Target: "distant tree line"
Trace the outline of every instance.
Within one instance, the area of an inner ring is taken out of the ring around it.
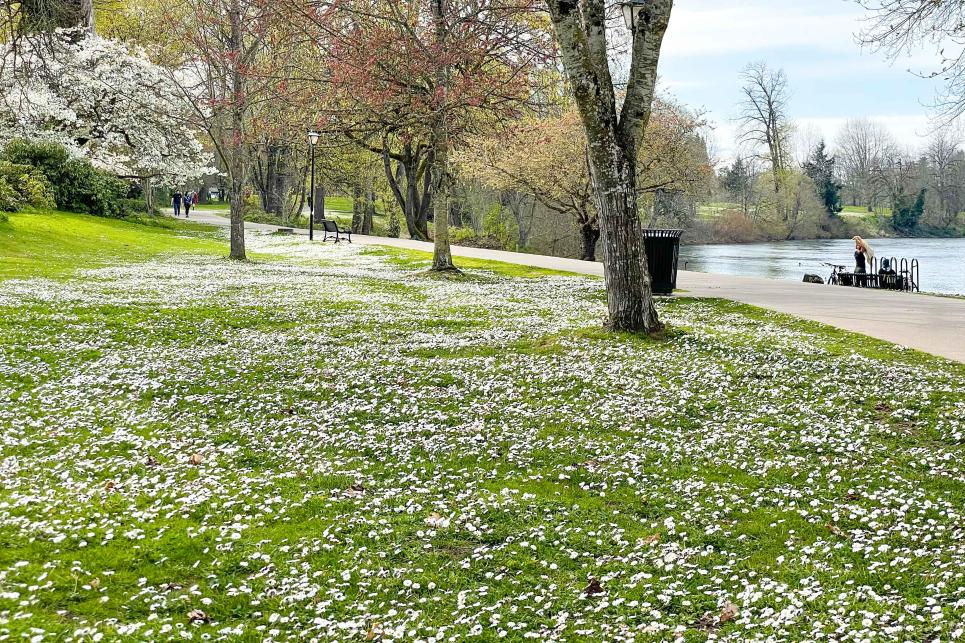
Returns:
[[[744,69],[743,102],[738,120],[738,156],[718,171],[718,200],[733,204],[725,212],[718,231],[725,237],[800,238],[847,234],[851,231],[870,233],[893,232],[904,234],[960,234],[965,200],[965,151],[960,133],[954,127],[936,127],[921,152],[905,151],[882,124],[865,118],[848,120],[829,146],[824,140],[803,143],[795,141],[796,127],[789,115],[790,95],[786,73],[757,62]],[[861,212],[878,215],[873,224],[853,216],[841,217],[845,208],[850,216]]]

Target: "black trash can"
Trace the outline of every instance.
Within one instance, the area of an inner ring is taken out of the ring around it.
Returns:
[[[671,295],[676,286],[680,240],[683,230],[677,229],[644,229],[645,248],[652,285],[653,294],[664,295]]]

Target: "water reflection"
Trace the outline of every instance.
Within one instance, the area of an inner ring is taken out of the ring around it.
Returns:
[[[826,279],[832,270],[822,264],[826,262],[853,266],[853,241],[846,239],[695,246],[681,247],[680,267],[703,272],[729,274],[801,281],[805,273],[817,274]],[[878,257],[918,258],[920,265],[922,291],[965,295],[965,238],[950,239],[869,239]]]

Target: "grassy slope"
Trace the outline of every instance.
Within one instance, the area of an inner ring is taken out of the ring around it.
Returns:
[[[153,259],[161,255],[188,252],[203,254],[224,254],[227,250],[224,242],[214,238],[212,227],[164,219],[150,220],[151,225],[137,225],[127,222],[61,212],[37,211],[39,212],[11,214],[9,223],[0,223],[0,278],[63,277],[78,267],[95,267],[115,263]]]
[[[262,626],[297,635],[317,615],[355,623],[338,637],[377,640],[381,626],[415,610],[436,627],[486,614],[483,640],[521,636],[511,624],[552,625],[564,611],[585,618],[583,626],[564,630],[569,640],[601,640],[600,627],[645,626],[653,620],[681,625],[691,641],[713,632],[743,641],[760,634],[801,641],[823,622],[873,632],[893,607],[924,603],[946,561],[933,548],[956,543],[955,525],[922,542],[924,521],[946,526],[946,503],[962,507],[961,446],[937,420],[963,398],[952,384],[965,378],[965,368],[884,343],[729,302],[663,301],[662,313],[678,325],[663,342],[603,333],[589,313],[578,329],[542,330],[579,299],[599,308],[599,291],[582,292],[578,279],[559,286],[530,270],[478,264],[506,275],[538,278],[504,283],[519,291],[518,308],[505,307],[499,281],[477,272],[461,286],[484,293],[480,301],[456,290],[450,303],[433,301],[417,276],[425,256],[385,251],[402,275],[295,274],[287,265],[245,264],[237,280],[185,265],[156,287],[131,273],[118,287],[136,285],[131,301],[113,301],[93,283],[89,301],[25,300],[0,307],[0,385],[12,403],[0,407],[0,511],[0,626],[18,634],[35,627],[66,634],[91,621],[152,621],[138,636],[157,639],[162,622],[183,624],[190,609],[203,609],[215,622],[207,632],[244,623],[243,641],[264,639]],[[223,244],[128,224],[50,214],[18,216],[0,235],[0,261],[16,249],[22,276],[52,274],[174,253],[223,254]],[[720,612],[716,590],[738,603],[744,624],[699,625],[704,614]],[[154,300],[188,278],[219,287],[199,300],[188,287],[172,305],[158,306]],[[780,612],[791,602],[805,612],[803,623],[760,630],[765,610]],[[947,623],[961,618],[956,585],[942,580]],[[851,551],[884,525],[890,550]],[[434,510],[453,518],[453,526],[433,533],[424,520]],[[381,258],[335,254],[354,249],[316,248],[330,262]],[[907,640],[921,640],[934,621],[910,619]],[[748,579],[764,597],[739,599],[734,591]],[[590,578],[602,578],[603,594],[580,597]],[[869,565],[897,551],[898,567]],[[264,290],[254,301],[243,294],[252,282]],[[206,455],[200,467],[185,462],[193,451]],[[447,632],[464,639],[470,625]],[[319,595],[298,593],[317,582]]]

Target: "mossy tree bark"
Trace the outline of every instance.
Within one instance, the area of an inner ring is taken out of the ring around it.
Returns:
[[[448,106],[447,95],[449,84],[449,73],[447,65],[440,65],[436,72],[436,111],[433,132],[432,179],[434,215],[434,249],[432,267],[432,271],[456,271],[453,263],[449,238],[449,199],[450,183],[448,173],[449,141],[448,124]],[[447,34],[446,17],[446,0],[431,0],[432,15],[435,22],[435,35],[436,45],[439,51],[445,51]]]
[[[244,217],[244,192],[246,184],[247,162],[244,134],[245,89],[240,67],[242,63],[242,13],[239,0],[231,0],[228,15],[230,23],[229,49],[231,62],[230,75],[232,104],[230,109],[231,129],[228,146],[229,153],[228,158],[229,179],[231,183],[230,208],[230,259],[246,260]]]
[[[653,302],[650,278],[638,213],[635,164],[637,151],[650,118],[661,46],[673,6],[673,0],[652,0],[640,10],[632,38],[630,70],[625,98],[619,112],[607,57],[606,17],[604,0],[546,0],[559,44],[565,69],[572,88],[587,140],[591,177],[598,206],[609,314],[609,325],[613,330],[653,333],[662,329]]]

